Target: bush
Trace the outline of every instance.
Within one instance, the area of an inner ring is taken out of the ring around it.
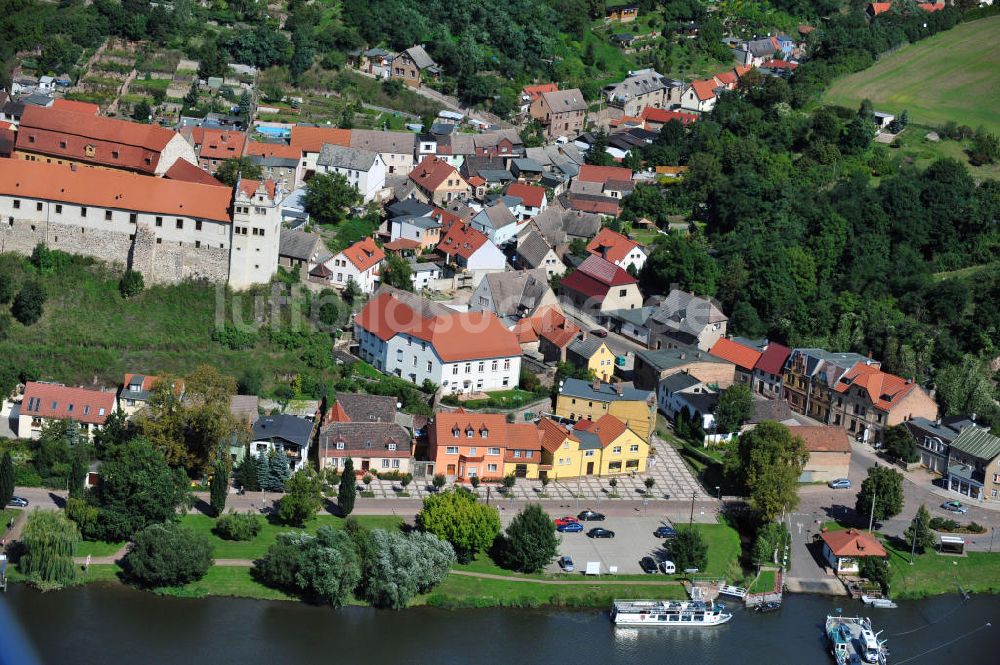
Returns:
[[[296,593],[310,601],[339,607],[346,603],[361,579],[361,575],[357,549],[350,535],[344,530],[336,530],[328,526],[319,527],[316,536],[292,533],[279,534],[276,543],[270,547],[263,558],[254,564],[254,576],[266,584]]]
[[[940,531],[944,530],[943,527],[946,521],[944,518],[938,517],[933,517],[929,523],[930,528],[934,530]]]
[[[122,296],[127,299],[135,296],[142,292],[144,288],[144,279],[142,273],[131,270],[126,270],[119,283],[119,290]]]
[[[295,473],[287,483],[287,492],[278,504],[277,519],[283,523],[298,526],[303,526],[305,522],[314,518],[317,512],[322,505],[322,496],[323,482],[318,473],[312,467],[308,467]]]
[[[428,592],[445,578],[456,559],[451,544],[428,533],[414,532],[408,535],[399,532],[377,529],[363,534],[354,542],[363,542],[363,570],[360,595],[377,608],[404,609],[413,597],[420,593]]]
[[[678,529],[678,533],[668,547],[674,564],[679,571],[690,569],[704,570],[707,565],[707,554],[708,548],[700,531],[691,527]]]
[[[142,587],[158,587],[182,585],[203,578],[212,564],[212,546],[207,537],[188,528],[175,523],[149,525],[137,534],[122,562],[126,576]]]
[[[879,584],[883,593],[888,593],[890,583],[892,575],[892,571],[887,559],[869,556],[861,558],[859,570],[860,575],[872,582]]]
[[[43,287],[37,281],[28,281],[23,286],[15,298],[11,311],[15,318],[25,326],[31,326],[41,318],[46,297]]]
[[[231,512],[219,517],[216,521],[213,531],[217,536],[226,540],[239,541],[248,541],[254,539],[261,531],[263,524],[262,518],[258,515],[249,512],[245,513]]]
[[[230,323],[226,323],[222,329],[216,329],[212,334],[212,339],[232,350],[245,350],[253,348],[258,343],[258,336],[256,332],[241,329]]]
[[[83,534],[94,533],[98,527],[99,512],[98,508],[87,503],[84,499],[78,498],[69,498],[66,503],[65,511],[66,517],[75,522]]]
[[[970,533],[981,534],[986,532],[986,528],[983,526],[975,522],[970,522],[967,529]]]

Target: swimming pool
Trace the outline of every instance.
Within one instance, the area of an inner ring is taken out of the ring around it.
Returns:
[[[290,128],[256,125],[256,131],[265,135],[276,138],[289,138],[291,133]]]

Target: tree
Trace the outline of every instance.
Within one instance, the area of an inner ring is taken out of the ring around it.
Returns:
[[[132,438],[132,429],[127,416],[123,411],[116,409],[109,415],[104,424],[94,434],[93,441],[98,459],[103,459],[112,448],[124,444]]]
[[[933,548],[936,542],[936,538],[934,533],[930,526],[931,517],[925,505],[921,504],[910,526],[905,529],[904,534],[904,540],[912,546],[916,552],[922,554],[927,550]]]
[[[210,482],[210,506],[215,516],[220,516],[224,511],[229,491],[230,483],[230,466],[227,458],[220,454],[213,465],[213,475]]]
[[[239,114],[245,117],[249,115],[251,108],[251,99],[248,91],[244,90],[241,94],[238,104]]]
[[[24,283],[14,300],[11,311],[15,318],[25,326],[31,326],[41,318],[46,298],[45,289],[36,281],[30,280]]]
[[[803,439],[792,434],[788,427],[773,421],[765,421],[739,437],[736,452],[725,457],[725,468],[727,476],[732,483],[745,488],[751,506],[760,521],[764,523],[773,521],[784,512],[798,506],[798,479],[809,456]]]
[[[6,271],[0,271],[0,304],[6,304],[11,302],[17,291],[17,283],[13,274]]]
[[[381,270],[381,283],[386,284],[405,291],[413,291],[412,272],[410,266],[406,260],[397,254],[389,254]]]
[[[144,287],[144,279],[141,272],[130,270],[126,270],[119,283],[119,290],[123,298],[128,299],[137,295],[143,291]]]
[[[655,484],[655,479],[651,477],[647,477],[644,481],[644,484],[646,489],[646,493],[648,496],[651,492]]]
[[[786,546],[791,541],[786,525],[782,522],[772,522],[763,525],[759,528],[754,543],[752,553],[752,560],[755,565],[780,563]]]
[[[239,180],[243,178],[250,180],[259,180],[262,176],[262,170],[260,166],[252,161],[248,156],[225,159],[218,167],[214,175],[217,180],[230,187],[234,187]]]
[[[201,579],[213,564],[212,545],[206,535],[175,523],[163,524],[151,524],[135,535],[134,540],[122,562],[122,566],[126,576],[136,584],[149,588],[181,585]]]
[[[254,467],[258,486],[262,490],[266,490],[269,483],[270,465],[268,459],[268,455],[267,451],[263,450],[256,455]]]
[[[317,222],[321,224],[339,224],[345,220],[348,212],[351,208],[360,204],[361,198],[357,188],[350,184],[345,176],[339,173],[327,174],[317,173],[307,183],[304,201],[306,211]]]
[[[446,491],[430,495],[424,499],[422,508],[415,519],[418,528],[449,541],[452,545],[460,562],[468,562],[480,551],[490,547],[500,530],[500,522],[498,513],[494,508],[478,502],[473,494],[464,488],[456,488]]]
[[[284,492],[286,483],[290,476],[290,472],[287,455],[282,447],[279,446],[272,449],[267,456],[268,466],[268,470],[266,478],[266,482],[262,482],[263,489],[274,492]]]
[[[309,601],[339,607],[346,603],[361,579],[360,564],[356,547],[346,529],[334,529],[329,526],[321,526],[315,536],[295,533],[281,533],[262,559],[254,564],[254,575],[264,583],[299,594]]]
[[[976,166],[992,164],[1000,160],[1000,137],[994,134],[990,133],[983,127],[979,127],[974,135],[968,152],[971,163]]]
[[[904,498],[902,474],[886,466],[877,465],[868,469],[868,475],[862,483],[856,499],[855,510],[859,519],[872,517],[875,522],[881,522],[897,515],[902,511]],[[874,498],[874,512],[872,512],[872,502]]]
[[[919,460],[919,456],[916,445],[916,441],[907,429],[902,425],[896,425],[885,430],[884,437],[884,444],[886,452],[894,457],[907,463],[912,463]]]
[[[691,526],[678,528],[676,537],[670,541],[668,546],[671,558],[678,571],[692,569],[704,570],[707,565],[707,557],[708,547],[700,531]]]
[[[860,559],[859,570],[860,576],[867,579],[872,582],[879,584],[883,594],[888,594],[892,575],[892,569],[887,559],[882,557],[872,556],[867,556]]]
[[[317,472],[310,466],[295,473],[289,480],[287,484],[287,491],[279,503],[277,515],[279,521],[294,526],[302,526],[308,521],[314,518],[317,511],[322,507],[322,495],[323,483]]]
[[[753,414],[753,397],[749,385],[739,382],[724,390],[716,407],[715,418],[718,431],[723,433],[736,432]]]
[[[439,473],[434,475],[432,479],[432,485],[435,491],[439,491],[445,486],[446,482],[446,477],[442,474]]]
[[[357,493],[356,480],[352,459],[349,457],[345,459],[344,468],[341,477],[341,481],[338,488],[338,498],[337,503],[342,515],[346,517],[353,511]]]
[[[994,402],[994,390],[989,378],[984,371],[983,363],[976,357],[967,354],[958,364],[950,364],[938,371],[935,377],[936,398],[944,415],[977,414],[989,413]]]
[[[342,294],[343,300],[349,304],[353,305],[358,298],[362,296],[362,291],[353,276],[349,276],[347,284]],[[395,274],[392,279],[397,280]]]
[[[702,234],[686,236],[675,233],[665,236],[658,236],[654,244],[652,252],[640,271],[640,285],[647,293],[666,293],[676,284],[678,288],[702,295],[714,295],[716,288],[716,283],[719,278],[719,268],[717,263],[708,253],[708,246]]]
[[[260,491],[260,486],[257,474],[257,459],[247,451],[242,460],[236,467],[234,474],[235,485],[245,491]]]
[[[606,150],[608,143],[608,135],[602,130],[594,133],[592,142],[585,155],[586,164],[602,166],[609,166],[614,163],[614,159]]]
[[[148,123],[152,116],[152,110],[147,100],[143,98],[133,106],[132,114],[132,118],[138,122],[143,123]]]
[[[71,461],[67,484],[69,497],[76,498],[80,498],[84,495],[86,478],[89,468],[89,457],[85,446],[77,444],[71,452]]]
[[[181,469],[171,469],[160,452],[145,439],[137,438],[112,450],[101,467],[101,482],[95,487],[92,496],[100,510],[96,532],[84,534],[89,538],[111,541],[125,541],[149,524],[173,521],[177,518],[177,509],[188,497],[188,478]]]
[[[512,473],[511,473],[504,476],[501,482],[504,489],[505,493],[509,494],[511,490],[512,490],[516,483],[516,476]]]
[[[227,514],[219,516],[212,531],[222,539],[237,541],[249,541],[254,539],[260,532],[263,526],[263,521],[260,516],[251,512],[238,513],[231,511]]]
[[[24,550],[18,565],[19,571],[30,581],[43,590],[60,588],[73,582],[77,576],[73,560],[73,551],[80,538],[78,527],[62,513],[55,511],[44,511],[36,509],[29,514],[21,535],[21,540]]]
[[[530,504],[515,516],[506,530],[506,536],[503,540],[502,550],[505,567],[526,573],[538,572],[551,562],[558,552],[558,543],[554,523],[538,504]]]
[[[455,559],[454,550],[450,544],[429,533],[414,532],[407,535],[400,532],[376,529],[366,534],[366,543],[362,571],[361,596],[376,608],[404,609],[415,595],[429,591],[446,577]]]
[[[15,487],[15,472],[11,455],[9,450],[5,450],[2,459],[0,459],[0,506],[6,507],[10,501],[14,493]]]

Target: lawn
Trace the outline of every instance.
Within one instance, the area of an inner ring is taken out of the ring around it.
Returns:
[[[692,527],[701,533],[708,546],[708,561],[707,568],[700,573],[718,577],[725,577],[732,568],[732,563],[739,561],[741,553],[741,546],[738,532],[727,524],[701,524],[695,523]]]
[[[158,589],[157,593],[171,596],[189,598],[199,598],[209,596],[221,596],[240,597],[267,600],[297,600],[299,599],[280,590],[271,588],[256,581],[252,576],[250,567],[242,566],[213,566],[201,580],[183,586]]]
[[[877,110],[895,113],[907,110],[912,122],[938,125],[950,120],[973,127],[983,125],[996,131],[1000,130],[1000,115],[996,110],[1000,104],[1000,52],[990,46],[1000,40],[1000,16],[992,16],[957,26],[883,57],[874,66],[836,81],[822,98],[825,103],[856,108],[864,98],[870,99]]]
[[[122,541],[117,543],[98,541],[80,541],[74,551],[74,556],[79,557],[87,557],[85,556],[100,557],[111,556],[120,550],[126,544]]]
[[[958,592],[959,587],[969,593],[1000,593],[1000,553],[969,552],[964,557],[940,555],[934,551],[915,556],[913,565],[909,565],[909,548],[903,547],[897,549],[891,544],[883,542],[889,554],[893,572],[891,583],[891,595],[896,598],[914,598]]]
[[[598,585],[589,580],[582,580],[577,584],[553,585],[505,580],[484,579],[451,574],[443,583],[426,596],[417,599],[413,604],[425,604],[449,608],[470,607],[530,607],[553,606],[588,607],[609,607],[615,598],[666,598],[675,599],[686,598],[686,593],[682,585],[640,586],[627,584]]]
[[[763,570],[749,590],[750,593],[770,593],[774,590],[775,582],[775,570]]]
[[[255,559],[263,556],[269,546],[274,543],[278,534],[288,532],[301,532],[314,533],[320,526],[329,525],[340,529],[346,521],[342,518],[330,515],[320,515],[310,522],[304,530],[266,522],[257,537],[250,541],[231,541],[220,538],[211,531],[216,519],[200,514],[188,514],[181,519],[181,524],[206,535],[214,546],[213,556],[217,559]],[[355,517],[362,524],[370,528],[382,528],[389,529],[398,528],[402,523],[401,518],[394,516],[366,516]]]
[[[966,151],[970,145],[970,140],[951,140],[943,137],[938,141],[930,141],[925,136],[934,129],[931,126],[911,125],[895,139],[900,148],[891,151],[899,154],[901,158],[922,170],[938,159],[951,158],[965,164],[975,180],[992,179],[1000,180],[1000,164],[975,166],[970,163]]]

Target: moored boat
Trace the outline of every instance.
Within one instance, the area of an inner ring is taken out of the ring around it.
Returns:
[[[754,606],[754,610],[759,613],[766,613],[776,611],[781,608],[781,603],[777,601],[765,601],[758,604]]]
[[[720,625],[727,622],[732,618],[732,614],[724,612],[720,604],[709,601],[630,600],[615,600],[610,614],[615,625],[630,626],[711,626]]]
[[[838,615],[828,615],[825,626],[827,635],[831,643],[831,652],[838,665],[859,665],[864,662],[876,665],[886,665],[888,653],[884,641],[877,640],[877,634],[872,629],[870,620],[866,618],[854,617],[846,617]]]
[[[899,607],[896,603],[890,599],[865,595],[861,595],[861,599],[864,604],[877,608],[886,609],[893,609]]]

